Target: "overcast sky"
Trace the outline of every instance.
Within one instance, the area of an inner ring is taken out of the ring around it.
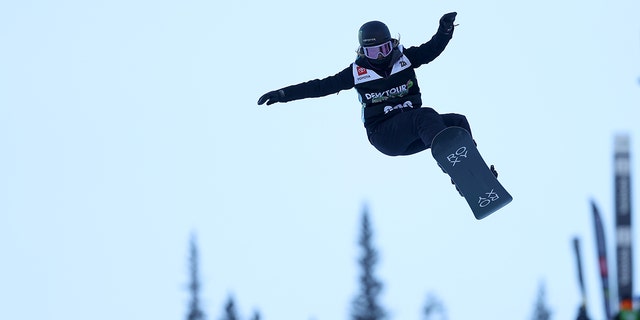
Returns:
[[[530,319],[540,283],[544,283],[553,319],[574,319],[580,302],[571,238],[581,237],[589,313],[596,320],[603,316],[589,199],[599,204],[607,233],[610,259],[614,261],[613,140],[618,133],[631,137],[633,175],[637,182],[640,147],[640,4],[636,1],[416,1],[412,2],[278,1],[33,1],[0,1],[0,253],[0,319],[184,319],[187,312],[188,248],[190,233],[196,233],[201,256],[204,310],[210,320],[219,318],[228,295],[233,294],[243,318],[259,309],[264,319],[349,319],[352,298],[358,293],[357,239],[362,211],[368,206],[380,260],[376,273],[385,286],[380,300],[393,319],[419,319],[428,293],[433,293],[444,303],[450,319]],[[417,70],[424,103],[440,111],[466,114],[482,155],[500,171],[500,179],[515,201],[485,220],[477,221],[428,152],[406,157],[385,157],[368,144],[361,120],[356,91],[267,107],[255,105],[260,94],[288,85],[332,75],[348,66],[355,57],[358,27],[370,20],[383,20],[405,46],[419,45],[435,34],[441,15],[457,10],[457,31],[441,57]],[[640,266],[635,249],[636,294]]]

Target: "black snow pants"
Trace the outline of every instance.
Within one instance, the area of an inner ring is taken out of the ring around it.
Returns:
[[[453,113],[443,114],[438,114],[434,109],[427,107],[422,107],[401,112],[379,123],[367,128],[367,133],[370,143],[378,150],[384,154],[390,156],[411,155],[430,148],[433,139],[437,133],[449,126],[456,126],[464,128],[471,133],[469,124],[465,116]]]

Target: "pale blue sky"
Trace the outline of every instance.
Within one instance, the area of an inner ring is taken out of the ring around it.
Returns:
[[[434,292],[444,303],[451,319],[529,319],[540,281],[545,281],[553,319],[574,319],[580,301],[571,238],[581,236],[590,315],[603,318],[589,200],[594,197],[601,209],[613,260],[612,152],[615,133],[631,135],[633,171],[637,182],[640,147],[640,22],[638,1],[439,1],[392,2],[296,1],[31,1],[0,2],[0,248],[0,319],[183,319],[187,311],[187,265],[189,233],[197,231],[201,257],[204,310],[212,320],[219,317],[228,294],[233,293],[243,317],[258,308],[265,319],[349,319],[351,298],[357,293],[357,239],[362,208],[368,203],[381,260],[376,273],[386,286],[381,299],[393,319],[419,319],[428,292]],[[424,102],[440,111],[467,114],[483,157],[498,168],[501,180],[515,198],[511,204],[485,220],[477,221],[428,152],[408,157],[385,157],[368,144],[360,119],[360,109],[355,92],[258,108],[256,98],[270,89],[335,74],[354,60],[359,26],[369,20],[383,20],[406,47],[423,43],[434,34],[441,14],[457,10],[459,27],[445,52],[436,61],[417,69]],[[635,249],[636,294],[640,266]]]

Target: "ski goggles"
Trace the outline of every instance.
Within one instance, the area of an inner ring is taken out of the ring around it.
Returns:
[[[389,41],[382,44],[374,46],[362,47],[364,55],[368,58],[371,59],[376,59],[381,55],[386,58],[391,52],[393,48],[392,41]]]

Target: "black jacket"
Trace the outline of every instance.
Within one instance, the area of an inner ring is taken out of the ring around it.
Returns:
[[[345,69],[334,75],[321,79],[317,79],[286,87],[281,89],[284,95],[280,102],[285,102],[307,98],[324,96],[355,87],[359,95],[359,99],[362,105],[362,116],[365,127],[370,127],[397,113],[414,108],[419,108],[422,104],[420,91],[414,69],[433,60],[441,54],[452,37],[452,33],[446,33],[439,30],[429,41],[417,47],[404,48],[400,46],[394,49],[393,64],[385,70],[377,70],[363,57],[359,57]]]

